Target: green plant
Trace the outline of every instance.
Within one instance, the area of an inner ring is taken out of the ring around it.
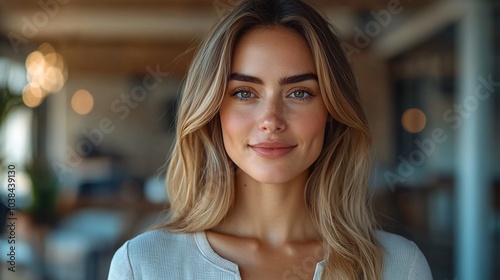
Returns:
[[[2,125],[9,112],[16,107],[22,104],[22,99],[20,95],[17,95],[11,92],[11,91],[8,87],[4,86],[4,87],[0,88],[0,126]]]
[[[32,182],[33,199],[33,203],[29,210],[35,222],[42,224],[53,224],[55,221],[56,211],[56,205],[58,193],[57,183],[54,175],[48,164],[43,160],[39,158],[34,158],[30,165],[26,166],[25,168]]]
[[[2,87],[0,87],[0,128],[1,128],[9,112],[13,109],[22,104],[22,99],[20,95],[13,94],[10,89],[6,86]],[[1,154],[0,156],[0,167],[3,166],[4,160]]]

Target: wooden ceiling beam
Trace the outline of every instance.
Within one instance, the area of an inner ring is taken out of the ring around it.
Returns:
[[[221,9],[227,8],[236,2],[235,0],[61,0],[44,0],[40,1],[26,0],[2,1],[0,13],[0,32],[5,36],[12,32],[23,36],[24,19],[32,20],[35,14],[44,11],[39,3],[59,4],[56,15],[50,17],[46,25],[39,27],[35,35],[29,39],[22,53],[28,53],[44,42],[49,42],[66,58],[70,75],[96,74],[115,75],[142,75],[146,66],[160,64],[174,74],[184,75],[192,54],[181,55],[217,21]],[[386,9],[388,4],[395,0],[310,0],[321,9],[334,14],[334,18],[340,21],[340,26],[349,31],[356,22],[356,15],[359,11],[380,10]],[[414,1],[398,0],[404,8],[418,8],[436,0],[424,0]]]
[[[75,8],[106,9],[125,9],[140,10],[151,9],[155,10],[162,9],[177,9],[181,10],[204,9],[208,8],[213,9],[232,6],[239,0],[44,0],[43,3],[56,3],[60,6],[65,6]],[[420,0],[416,1],[404,0],[308,0],[312,4],[322,8],[327,7],[349,7],[356,10],[378,10],[387,8],[387,5],[392,2],[397,2],[406,7],[411,8],[420,8],[436,1],[437,0]],[[28,0],[18,0],[14,1],[3,1],[3,7],[18,10],[31,10],[40,8],[38,1]]]
[[[118,44],[114,44],[95,44],[91,45],[81,44],[58,46],[55,47],[65,59],[68,70],[69,76],[88,75],[109,75],[136,76],[145,74],[148,66],[154,68],[158,65],[162,70],[170,73],[175,76],[183,76],[187,70],[187,67],[196,49],[186,49],[186,47],[181,45],[153,44],[130,44],[132,43]]]
[[[15,1],[3,1],[2,6],[6,8],[18,10],[34,10],[39,9],[43,6],[56,5],[60,7],[99,9],[129,9],[138,10],[151,9],[155,10],[168,8],[169,9],[190,9],[197,8],[212,7],[214,1],[208,0],[42,0],[43,5],[38,2],[40,1],[26,0],[17,0]],[[229,2],[233,0],[214,0],[219,1]]]

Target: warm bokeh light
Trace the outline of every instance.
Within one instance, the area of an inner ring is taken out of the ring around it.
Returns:
[[[46,42],[45,42],[41,44],[38,49],[39,49],[40,53],[41,52],[45,55],[52,53],[55,53],[55,50],[52,45]]]
[[[403,114],[401,118],[401,122],[403,127],[407,132],[412,133],[418,133],[422,131],[425,127],[426,125],[426,117],[425,113],[421,110],[416,108],[411,108],[406,110]]]
[[[54,48],[49,43],[43,43],[37,50],[28,55],[26,61],[27,77],[29,84],[32,88],[39,88],[47,93],[52,93],[60,91],[66,82],[67,72],[62,56],[55,52]]]
[[[31,85],[27,85],[24,89],[22,95],[22,99],[24,103],[27,107],[34,108],[40,105],[42,102],[45,96],[43,91],[39,88],[33,88],[29,86]]]
[[[85,115],[89,113],[90,113],[93,108],[94,104],[94,99],[91,93],[86,90],[82,89],[81,89],[77,91],[76,91],[73,96],[71,100],[71,105],[74,111],[79,114],[81,115]]]
[[[28,70],[29,71],[31,67],[32,67],[36,64],[42,62],[44,59],[44,57],[42,53],[38,51],[33,51],[35,52],[30,53],[26,59],[26,67]]]

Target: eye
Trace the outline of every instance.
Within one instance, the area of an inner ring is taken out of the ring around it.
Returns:
[[[256,96],[256,95],[250,91],[245,89],[236,89],[232,91],[231,96],[241,101],[245,101],[249,99],[257,97]]]
[[[300,89],[293,91],[290,95],[289,93],[289,97],[302,101],[308,100],[309,99],[313,97],[313,96],[308,90],[304,89]]]
[[[254,96],[253,93],[246,91],[240,91],[235,94],[235,95],[239,97],[240,98],[250,98]]]

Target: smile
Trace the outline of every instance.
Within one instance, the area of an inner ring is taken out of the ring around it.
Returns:
[[[261,143],[254,145],[249,145],[256,154],[261,157],[268,159],[274,159],[282,157],[286,155],[292,151],[296,146],[297,145],[291,145],[284,143],[272,142],[263,142],[265,143]]]

